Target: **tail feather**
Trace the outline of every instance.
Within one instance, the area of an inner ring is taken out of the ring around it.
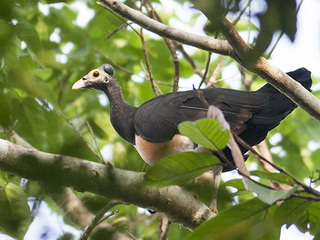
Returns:
[[[300,68],[296,70],[291,72],[288,72],[287,75],[289,75],[289,76],[297,81],[309,91],[311,91],[312,80],[311,77],[311,72],[305,68]]]
[[[311,77],[311,72],[305,68],[300,68],[294,71],[293,71],[285,73],[298,82],[309,91],[311,91],[312,80]],[[281,93],[278,90],[271,85],[269,84],[267,84],[265,85],[257,91],[257,92],[265,94],[277,93]]]
[[[267,104],[262,111],[254,114],[250,120],[246,123],[247,127],[239,136],[249,145],[253,146],[259,143],[264,140],[269,131],[274,128],[290,113],[294,110],[297,106],[293,101],[269,84],[267,84],[257,91],[257,92],[268,96],[269,99]],[[308,90],[311,91],[310,88],[312,84],[311,73],[306,68],[301,68],[287,73],[287,74],[298,82]],[[224,171],[230,170],[234,168],[232,155],[230,150],[231,149],[227,148],[223,150],[224,155],[230,160],[231,164],[223,162]],[[240,144],[240,149],[244,155],[248,150]]]
[[[251,123],[256,124],[269,125],[274,127],[292,111],[298,106],[293,102],[293,101],[269,84],[266,85],[257,91],[257,92],[269,95],[269,102],[265,109],[259,113],[254,116]],[[286,73],[298,82],[308,90],[311,91],[312,80],[310,71],[304,68],[300,68],[294,71]]]
[[[248,123],[248,128],[243,132],[239,136],[243,139],[249,144],[253,146],[261,142],[266,136],[269,131],[274,128],[289,114],[294,110],[297,106],[293,101],[273,87],[269,84],[266,85],[257,91],[263,94],[267,94],[269,97],[268,105],[260,112],[253,115],[252,119]],[[311,91],[310,88],[312,84],[311,73],[306,68],[301,68],[287,74],[303,85],[307,90]]]

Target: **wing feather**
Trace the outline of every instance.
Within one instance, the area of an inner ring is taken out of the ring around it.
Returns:
[[[177,127],[180,122],[187,121],[194,121],[206,117],[207,113],[206,107],[199,97],[196,91],[186,91],[166,94],[159,96],[146,102],[139,107],[135,115],[134,124],[136,133],[141,136],[146,140],[152,142],[162,142],[169,141],[178,131]],[[200,90],[205,100],[209,105],[213,105],[217,107],[223,112],[233,131],[240,133],[246,128],[246,122],[250,120],[254,114],[262,110],[268,104],[268,95],[255,92],[238,91],[229,89],[212,88],[208,89]]]

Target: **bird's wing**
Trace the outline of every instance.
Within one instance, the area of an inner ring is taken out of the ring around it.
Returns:
[[[195,121],[207,117],[207,108],[204,102],[217,107],[223,112],[226,119],[229,123],[233,131],[240,133],[246,128],[246,122],[251,119],[254,114],[260,111],[267,105],[269,95],[252,92],[239,91],[228,89],[213,88],[211,89],[205,89],[198,91],[190,91],[165,94],[150,100],[139,107],[135,115],[134,124],[136,133],[141,136],[146,140],[152,142],[162,142],[169,141],[178,131],[177,127],[180,122],[187,121]],[[199,92],[203,97],[199,97]]]

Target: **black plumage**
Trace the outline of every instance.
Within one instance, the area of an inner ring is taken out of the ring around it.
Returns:
[[[195,90],[180,92],[168,93],[154,98],[144,103],[139,107],[134,107],[125,102],[122,95],[120,87],[114,77],[114,69],[110,64],[105,64],[91,71],[85,76],[73,85],[73,89],[81,89],[88,88],[105,92],[110,101],[110,111],[111,121],[113,126],[120,136],[135,146],[142,157],[148,164],[153,165],[162,157],[184,151],[192,151],[195,145],[185,137],[180,136],[178,130],[177,125],[184,121],[195,121],[201,118],[205,118],[207,114],[206,107]],[[244,141],[253,146],[261,142],[266,136],[268,132],[275,127],[291,112],[298,106],[268,83],[258,90],[253,92],[216,88],[205,89],[199,90],[208,104],[218,107],[223,113],[226,119],[229,123],[232,131],[238,134]],[[310,90],[312,82],[309,71],[303,67],[287,74],[303,85],[306,89]],[[223,153],[228,159],[228,163],[224,162],[224,171],[229,170],[234,168],[231,154],[230,149],[226,148]],[[244,147],[240,147],[243,153],[247,151]]]

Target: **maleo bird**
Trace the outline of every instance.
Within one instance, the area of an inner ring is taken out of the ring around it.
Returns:
[[[222,111],[232,130],[249,145],[253,146],[264,140],[268,132],[275,127],[290,113],[298,106],[268,83],[258,90],[252,92],[218,88],[214,88],[167,93],[156,97],[144,103],[139,107],[135,107],[130,105],[124,101],[120,86],[114,77],[114,68],[108,64],[104,64],[98,68],[94,69],[84,76],[73,85],[72,89],[90,89],[102,91],[106,94],[110,101],[110,117],[112,125],[120,136],[127,141],[135,146],[140,155],[145,162],[153,167],[161,158],[181,152],[194,151],[195,145],[186,137],[179,134],[178,128],[178,124],[184,121],[194,121],[207,117],[207,108],[203,100],[199,99],[199,90],[205,100],[209,105],[213,105]],[[287,74],[305,87],[309,92],[312,84],[311,74],[306,68],[301,68]],[[230,149],[228,147],[223,150],[224,156],[228,159],[221,159],[224,172],[235,168]],[[245,154],[248,150],[240,146],[242,153]]]

